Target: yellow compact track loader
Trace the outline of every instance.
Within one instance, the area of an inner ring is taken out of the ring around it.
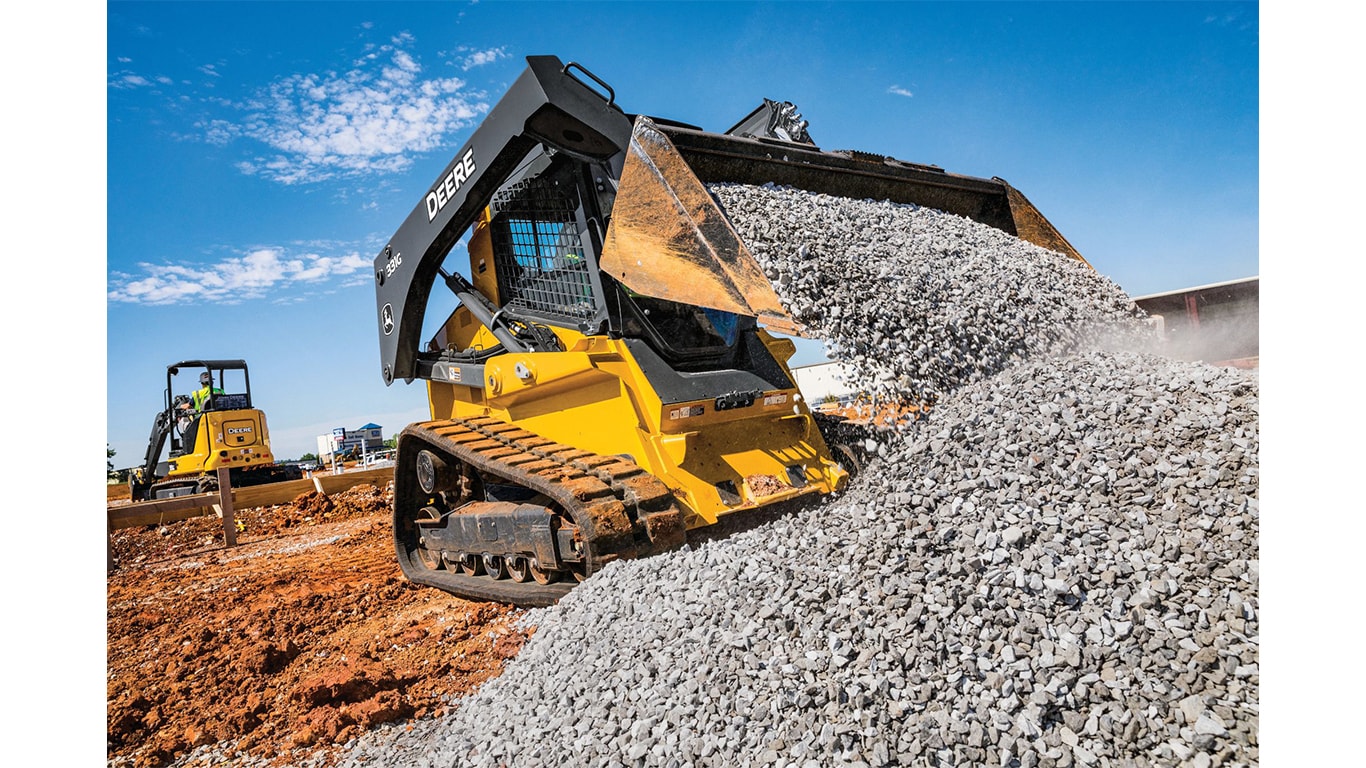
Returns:
[[[229,482],[236,487],[298,479],[303,475],[297,466],[277,465],[270,446],[265,414],[253,406],[247,366],[243,360],[186,360],[168,366],[163,410],[156,414],[143,466],[134,469],[129,479],[133,502],[217,491],[219,467],[229,468]],[[180,385],[187,390],[199,389],[193,394],[175,394],[177,374],[191,373],[191,383]],[[159,460],[169,442],[168,460]]]
[[[407,578],[465,597],[531,606],[548,604],[614,560],[667,551],[685,544],[687,533],[732,514],[819,498],[846,485],[851,454],[827,444],[787,367],[795,344],[770,332],[801,335],[762,271],[704,185],[711,182],[774,183],[827,194],[911,202],[957,213],[1081,258],[1021,194],[1002,181],[972,178],[865,153],[822,151],[812,143],[792,105],[767,101],[725,134],[621,111],[611,88],[578,64],[537,55],[442,173],[374,261],[383,381],[425,379],[432,420],[408,426],[398,437],[393,527],[398,560]],[[459,301],[444,323],[422,330],[430,291],[439,278]],[[467,241],[468,269],[443,264],[461,240]]]

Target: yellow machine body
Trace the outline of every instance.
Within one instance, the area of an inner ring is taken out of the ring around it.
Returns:
[[[797,387],[769,390],[748,407],[718,410],[714,399],[665,403],[624,341],[606,336],[587,336],[565,328],[553,328],[565,351],[500,354],[484,364],[483,381],[465,384],[436,381],[427,382],[432,419],[489,417],[527,429],[548,439],[600,455],[625,456],[670,487],[690,529],[711,524],[724,515],[810,494],[826,494],[843,488],[848,473],[834,461]],[[497,339],[462,306],[453,311],[438,335],[438,343],[459,349],[496,347]],[[485,216],[470,240],[471,270],[482,293],[497,298]],[[760,331],[758,337],[791,379],[787,362],[796,350],[792,342]]]
[[[270,448],[269,437],[265,414],[259,408],[227,411],[212,411],[202,414],[193,426],[194,436],[191,452],[170,458],[166,475],[168,479],[184,478],[215,474],[219,468],[241,469],[273,465],[275,460]]]

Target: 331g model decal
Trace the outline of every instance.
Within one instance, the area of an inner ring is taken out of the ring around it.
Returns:
[[[385,279],[392,277],[394,273],[402,263],[402,259],[401,254],[391,253],[389,258],[386,262],[384,270]]]
[[[456,162],[449,173],[427,195],[425,200],[430,223],[468,179],[472,178],[476,168],[472,146],[465,153],[460,160]]]

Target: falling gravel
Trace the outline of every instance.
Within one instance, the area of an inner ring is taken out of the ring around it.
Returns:
[[[825,339],[827,356],[845,363],[855,374],[853,383],[875,401],[933,402],[943,393],[996,372],[1031,355],[1056,354],[1079,348],[1135,348],[1150,339],[1143,313],[1117,285],[1078,260],[1049,251],[972,220],[915,205],[831,197],[783,187],[718,184],[710,188],[758,260],[790,313],[815,338]]]
[[[883,398],[933,402],[930,417],[863,434],[868,463],[845,491],[816,507],[669,555],[612,564],[556,604],[525,615],[538,630],[513,663],[444,718],[381,728],[347,746],[341,765],[470,766],[1173,766],[1258,765],[1258,380],[1255,372],[1170,360],[1144,348],[1142,315],[1118,287],[1081,264],[967,220],[919,207],[821,197],[776,187],[715,187],[714,191],[793,312]]]

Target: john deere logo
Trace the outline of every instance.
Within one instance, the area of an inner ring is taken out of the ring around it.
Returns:
[[[383,332],[386,336],[391,334],[394,328],[394,323],[393,312],[391,304],[386,303],[381,310],[381,321]]]

